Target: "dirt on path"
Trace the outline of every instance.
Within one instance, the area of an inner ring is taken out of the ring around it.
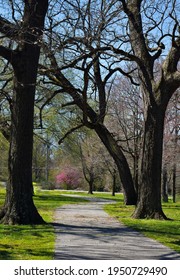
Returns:
[[[119,222],[114,218],[110,217],[103,209],[104,203],[109,203],[111,202],[103,199],[91,198],[89,203],[83,204],[70,204],[57,209],[55,215],[55,222],[54,224],[56,236],[55,253],[54,259],[57,260],[140,260],[144,259],[171,260],[180,260],[180,254],[179,254],[156,241],[145,237],[140,233],[129,228]]]

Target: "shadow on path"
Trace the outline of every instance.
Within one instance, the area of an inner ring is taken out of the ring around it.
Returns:
[[[89,203],[88,204],[66,205],[56,211],[54,227],[56,234],[55,259],[68,260],[66,259],[77,260],[118,260],[122,259],[127,260],[153,259],[162,260],[180,260],[180,254],[177,253],[154,240],[147,238],[140,233],[120,223],[102,210],[104,203],[101,199],[100,204],[98,201]]]

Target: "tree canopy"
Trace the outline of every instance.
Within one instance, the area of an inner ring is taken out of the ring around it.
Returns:
[[[16,201],[10,206],[8,196],[1,217],[7,223],[35,223],[42,222],[32,203],[32,165],[33,123],[35,99],[35,91],[39,86],[38,105],[41,127],[44,108],[51,105],[52,100],[58,95],[62,96],[57,112],[63,109],[76,111],[78,121],[75,128],[71,128],[71,132],[84,126],[94,130],[116,163],[121,180],[126,204],[137,204],[133,217],[138,218],[150,218],[167,219],[161,208],[161,180],[164,124],[166,109],[170,100],[180,85],[180,73],[179,68],[180,46],[179,21],[180,9],[178,1],[174,0],[158,1],[146,0],[76,0],[52,1],[32,0],[27,1],[13,0],[5,4],[0,16],[0,30],[1,34],[0,55],[2,59],[2,72],[10,76],[1,81],[2,95],[8,102],[11,115],[11,122],[3,121],[1,127],[2,134],[9,131],[10,147],[9,168],[10,178],[8,194],[18,193],[15,197],[20,197],[21,210],[25,206],[23,201],[28,201],[27,205],[34,208],[34,216],[26,210],[26,218],[22,217],[21,212],[16,206]],[[141,153],[136,155],[140,163],[140,173],[134,175],[135,182],[123,146],[119,144],[113,130],[108,124],[108,113],[112,90],[116,80],[123,76],[127,83],[139,89],[139,95],[142,99],[142,121],[143,125]],[[12,83],[12,91],[7,90]],[[16,214],[12,219],[14,208]],[[7,129],[2,130],[5,124]]]

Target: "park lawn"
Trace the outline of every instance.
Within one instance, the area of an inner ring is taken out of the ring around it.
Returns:
[[[134,206],[125,206],[121,201],[120,203],[108,205],[105,206],[105,211],[126,225],[131,227],[142,233],[146,236],[156,240],[176,251],[180,253],[180,202],[174,203],[170,202],[166,203],[163,203],[163,209],[168,218],[173,220],[159,220],[147,219],[139,220],[131,218],[131,216],[134,210]]]
[[[53,225],[49,224],[53,221],[54,210],[64,204],[76,203],[83,202],[83,199],[65,196],[67,194],[76,194],[84,196],[91,196],[84,192],[79,193],[75,192],[45,191],[36,190],[34,200],[39,212],[47,223],[46,225],[28,226],[18,226],[0,225],[0,260],[22,260],[32,260],[34,259],[43,260],[53,259],[55,237]],[[93,196],[101,198],[115,200],[117,204],[109,204],[105,206],[105,211],[125,224],[141,232],[147,236],[155,239],[175,250],[180,253],[180,202],[175,203],[169,202],[163,204],[163,209],[167,216],[174,220],[168,221],[146,220],[137,220],[130,218],[134,210],[134,206],[125,206],[123,203],[123,197],[121,193],[112,198],[111,194],[99,193],[94,193]],[[3,203],[6,189],[0,188],[0,207]]]
[[[93,196],[97,197],[107,199],[114,200],[118,203],[105,205],[104,210],[112,216],[116,218],[122,222],[126,225],[131,227],[141,232],[146,236],[154,239],[180,253],[180,197],[176,197],[178,202],[172,203],[171,199],[168,203],[163,203],[163,209],[168,218],[173,220],[162,221],[150,219],[140,220],[134,219],[130,217],[134,211],[134,206],[125,206],[123,202],[123,194],[116,194],[114,198],[111,194],[103,193],[98,193],[94,192]],[[79,195],[86,196],[92,196],[84,192],[80,192]],[[62,192],[65,194],[72,194],[76,192]]]
[[[108,200],[113,200],[119,202],[121,201],[123,204],[123,197],[122,193],[116,193],[116,195],[114,196],[109,192],[93,192],[93,194],[90,194],[86,191],[81,191],[65,190],[59,190],[60,193],[66,195],[76,195],[81,196],[85,198],[86,197],[96,197]]]
[[[37,207],[39,212],[47,223],[48,224],[42,225],[37,225],[33,226],[25,225],[4,225],[0,224],[0,260],[49,260],[53,259],[55,239],[54,229],[51,223],[53,220],[54,211],[56,208],[66,204],[83,202],[85,200],[78,198],[74,198],[63,196],[62,197],[58,191],[36,191],[34,198],[34,201]],[[5,189],[0,187],[0,208],[3,204],[5,195]]]

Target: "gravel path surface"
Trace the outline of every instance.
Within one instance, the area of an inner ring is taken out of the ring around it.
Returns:
[[[111,203],[109,201],[93,198],[91,198],[89,203],[85,204],[70,204],[57,209],[55,215],[55,224],[54,224],[56,235],[55,254],[54,259],[57,260],[132,260],[150,259],[165,260],[180,260],[180,255],[172,250],[153,240],[145,237],[141,234],[127,227],[108,215],[103,209],[104,203]]]

